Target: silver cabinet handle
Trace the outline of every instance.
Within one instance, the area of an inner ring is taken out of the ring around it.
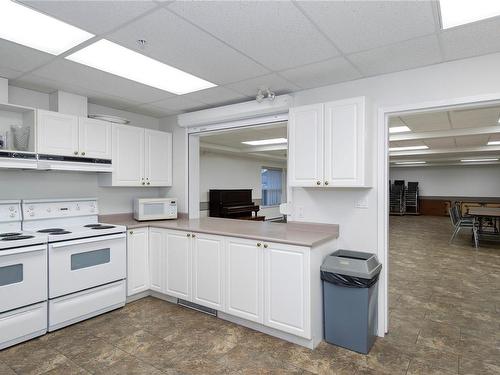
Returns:
[[[266,244],[263,245],[264,248],[268,248],[268,245]]]
[[[317,180],[316,185],[320,186],[318,185],[321,185],[321,183],[322,182],[318,181]]]
[[[191,233],[190,235],[188,232],[187,237],[191,237]]]
[[[197,236],[194,234],[192,234],[192,238],[195,238]]]
[[[261,247],[262,244],[259,242],[258,244],[257,242],[257,247]]]
[[[74,155],[78,155],[78,151],[74,151]]]
[[[87,153],[83,152],[81,154],[82,156],[86,156],[84,155]]]
[[[327,181],[324,182],[325,185],[329,185],[329,182]]]

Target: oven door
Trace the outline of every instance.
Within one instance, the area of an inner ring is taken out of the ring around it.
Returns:
[[[46,245],[37,245],[20,248],[4,250],[0,251],[0,312],[3,312],[36,303],[47,300],[47,249]]]
[[[113,235],[53,243],[49,244],[49,297],[53,298],[101,285],[126,278],[126,237],[125,233]]]

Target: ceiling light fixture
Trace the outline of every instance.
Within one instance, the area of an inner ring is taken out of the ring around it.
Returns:
[[[107,40],[103,39],[96,42],[66,57],[69,60],[79,63],[156,88],[180,95],[217,86],[217,85],[175,68]]]
[[[396,165],[411,165],[422,164],[426,164],[426,161],[406,161],[404,162],[395,162]]]
[[[389,133],[392,134],[398,133],[411,132],[411,129],[407,126],[397,126],[395,127],[390,127],[389,129]]]
[[[287,139],[285,138],[276,138],[272,139],[268,139],[251,141],[246,141],[240,142],[247,145],[257,146],[266,145],[280,144],[284,144],[287,143]]]
[[[466,163],[473,162],[492,162],[500,160],[497,158],[485,158],[483,159],[463,159],[460,161]]]
[[[428,149],[428,146],[422,145],[420,146],[413,146],[395,147],[391,147],[390,146],[389,151],[406,151],[421,150]]]
[[[500,145],[500,141],[490,141],[486,144],[491,146],[494,145]]]
[[[9,0],[0,0],[0,38],[4,39],[32,48],[55,55],[58,55],[68,50],[93,37],[94,35],[76,27]]]
[[[266,89],[259,89],[257,94],[256,97],[256,101],[260,103],[266,99],[270,101],[274,101],[276,94],[268,88],[264,88]]]
[[[476,0],[472,1],[460,0],[439,0],[442,29],[445,29],[493,17],[500,15],[500,2],[496,0]]]

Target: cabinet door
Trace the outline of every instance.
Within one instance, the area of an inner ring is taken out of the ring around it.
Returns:
[[[300,107],[291,108],[288,131],[288,164],[291,186],[306,187],[323,185],[323,161],[324,157],[323,150],[324,145],[323,134],[324,119],[323,110],[323,104],[318,104]]]
[[[165,234],[166,262],[167,268],[164,292],[169,295],[186,300],[191,301],[191,254],[190,248],[191,238],[191,234],[183,231],[166,231]]]
[[[41,154],[48,154],[66,156],[75,156],[79,155],[78,132],[78,117],[49,111],[38,110],[37,125],[37,152]]]
[[[149,289],[148,239],[148,228],[139,228],[139,229],[128,230],[127,241],[127,266],[128,270],[127,275],[127,295],[129,296]]]
[[[103,159],[112,159],[111,123],[104,121],[79,117],[79,147],[80,155],[85,157]]]
[[[224,241],[223,237],[196,233],[192,241],[193,261],[193,302],[211,308],[224,312],[223,298],[224,284],[223,280],[224,258]]]
[[[256,246],[260,242],[253,240],[236,239],[228,238],[226,245],[226,313],[252,321],[263,323],[263,259],[262,246]]]
[[[113,172],[112,177],[114,186],[141,186],[145,184],[144,165],[144,129],[136,127],[113,124]]]
[[[364,151],[365,111],[364,98],[355,98],[345,100],[327,103],[325,105],[325,180],[331,186],[338,186],[342,187],[359,186],[364,184]]]
[[[159,292],[164,292],[163,288],[166,271],[165,253],[164,230],[157,228],[149,228],[149,263],[150,285],[150,289]]]
[[[146,129],[145,132],[145,170],[146,184],[150,186],[172,186],[172,133],[150,130]]]
[[[265,307],[264,324],[270,327],[310,339],[311,335],[310,308],[310,284],[309,280],[310,268],[310,263],[309,259],[310,249],[301,247],[281,244],[266,243],[264,251],[264,303]]]

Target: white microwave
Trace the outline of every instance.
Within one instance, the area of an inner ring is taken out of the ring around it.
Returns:
[[[173,219],[177,219],[177,198],[136,198],[134,201],[134,218],[139,221]]]

